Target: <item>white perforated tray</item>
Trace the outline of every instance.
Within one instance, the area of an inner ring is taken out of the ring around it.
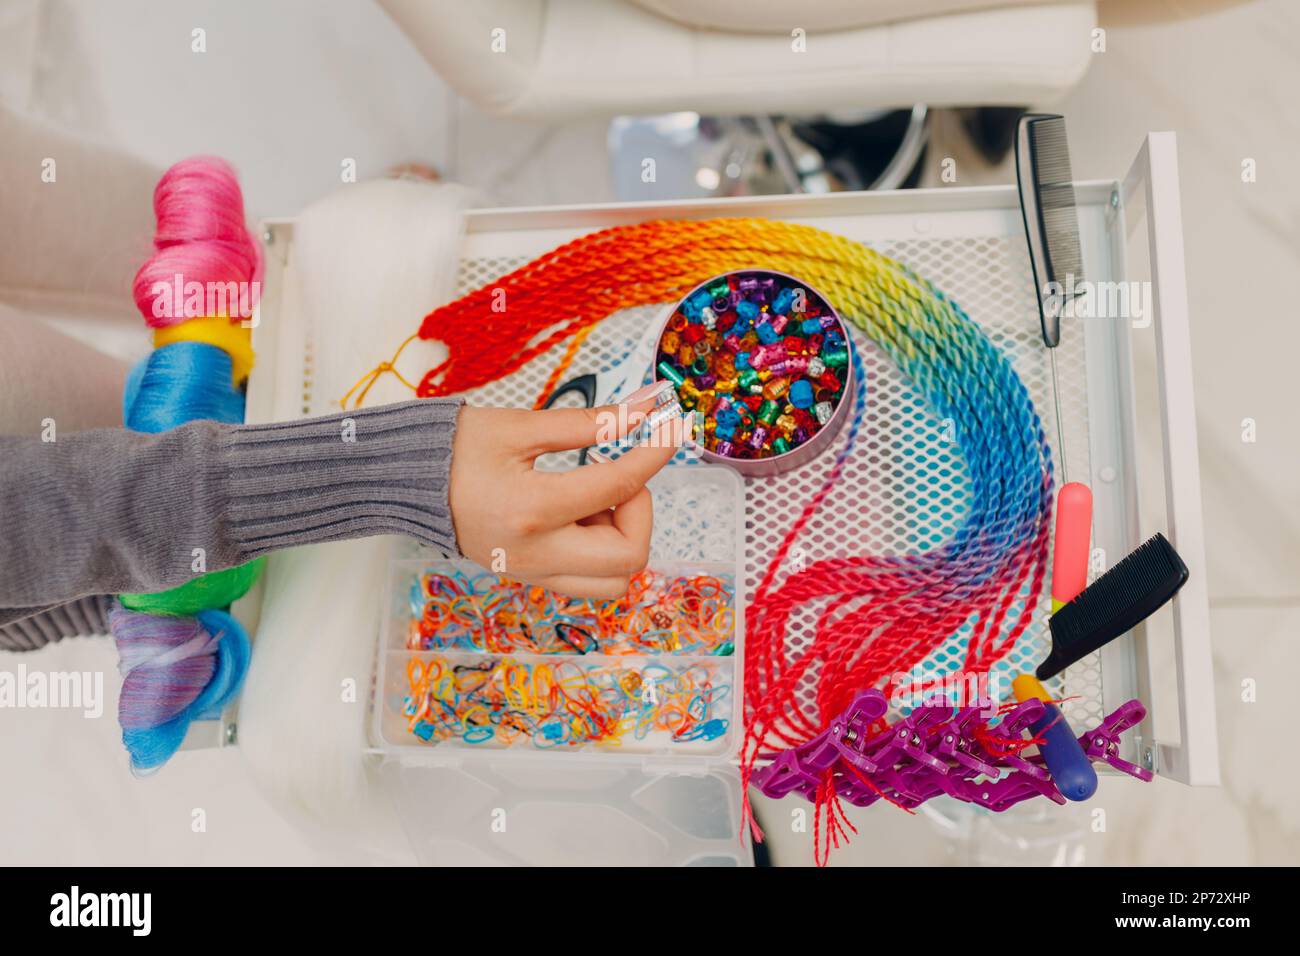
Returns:
[[[1094,493],[1094,546],[1109,567],[1156,529],[1168,534],[1191,570],[1191,580],[1172,604],[1143,627],[1069,669],[1053,689],[1069,699],[1066,713],[1080,730],[1131,697],[1144,699],[1151,716],[1125,743],[1125,756],[1188,784],[1218,782],[1208,622],[1176,164],[1172,134],[1152,134],[1125,180],[1077,185],[1084,265],[1090,281],[1151,280],[1151,316],[1143,322],[1092,319],[1066,330],[1058,356],[1069,477],[1090,483]],[[952,296],[1010,358],[1029,390],[1055,447],[1050,374],[1039,332],[1017,198],[1012,186],[539,209],[473,211],[468,214],[457,292],[466,292],[579,235],[611,226],[657,218],[766,217],[801,222],[857,239],[908,265]],[[905,553],[953,528],[961,514],[961,481],[934,485],[901,449],[923,450],[930,463],[945,462],[960,474],[961,458],[913,387],[873,344],[857,337],[868,376],[869,406],[861,437],[832,508],[824,509],[802,539],[808,559],[843,553]],[[256,333],[259,362],[249,389],[250,421],[332,411],[332,397],[312,394],[309,357],[311,341],[321,331],[279,295],[277,276],[293,240],[292,222],[267,223],[274,240],[262,310],[275,321],[261,321]],[[818,484],[833,455],[829,452],[810,466],[749,487],[744,541],[747,590],[751,590],[805,493]],[[663,306],[627,310],[598,325],[579,352],[572,371],[606,371],[621,360]],[[559,350],[466,397],[486,404],[532,406],[560,355]],[[1045,657],[1049,640],[1044,599],[1030,628],[998,670],[1004,677],[1032,668]],[[1137,399],[1133,354],[1153,349],[1156,355],[1153,409]],[[1138,459],[1158,447],[1163,474],[1143,478],[1161,491],[1158,501],[1139,493]],[[930,658],[940,670],[957,666],[960,635]],[[624,782],[577,802],[593,806],[629,785]],[[731,773],[721,765],[707,774],[732,791]],[[531,779],[524,788],[530,801],[546,790]],[[799,622],[789,639],[805,640],[805,622]],[[444,849],[452,834],[431,841]]]
[[[807,562],[844,555],[901,555],[933,547],[956,531],[965,509],[964,458],[922,396],[878,346],[853,327],[852,332],[866,371],[869,400],[862,430],[838,489],[809,525],[799,545]],[[1050,371],[1041,339],[1023,235],[947,236],[875,239],[869,217],[837,230],[901,261],[955,299],[1011,359],[1028,388],[1055,446]],[[745,556],[747,592],[750,596],[804,503],[817,490],[847,437],[846,428],[832,447],[811,464],[780,476],[747,480]],[[1084,336],[1074,331],[1057,350],[1069,462],[1074,475],[1089,474],[1088,409]],[[662,321],[664,306],[659,304],[625,310],[598,325],[579,350],[571,371],[607,372],[623,361],[637,344],[647,324]],[[1051,685],[1058,696],[1068,697],[1067,714],[1079,727],[1095,724],[1103,714],[1102,677],[1098,654],[1072,667]],[[511,375],[466,395],[471,403],[530,407],[564,350],[562,346]],[[1015,647],[991,672],[1007,695],[1013,676],[1034,669],[1047,655],[1051,640],[1046,625],[1050,600],[1040,601],[1032,624]],[[458,292],[475,289],[526,263],[530,256],[462,258]],[[956,669],[964,654],[965,633],[958,633],[926,662],[925,669],[939,675]],[[796,617],[789,639],[796,647],[811,636],[814,613]],[[811,703],[818,674],[811,671],[801,689]],[[818,217],[790,216],[796,220],[825,227]],[[947,468],[953,479],[935,482],[932,477]]]

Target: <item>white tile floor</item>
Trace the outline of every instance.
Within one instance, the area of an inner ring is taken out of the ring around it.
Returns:
[[[1300,669],[1300,427],[1294,412],[1295,360],[1300,341],[1286,286],[1300,271],[1300,196],[1291,167],[1300,151],[1300,129],[1289,96],[1300,84],[1300,9],[1284,0],[1260,0],[1197,17],[1177,18],[1185,3],[1150,3],[1109,27],[1105,51],[1064,105],[1078,178],[1121,176],[1146,130],[1175,129],[1179,137],[1209,558],[1223,789],[1191,790],[1160,781],[1150,786],[1108,779],[1095,803],[1041,821],[1029,813],[1010,827],[983,817],[945,822],[875,809],[852,816],[861,833],[835,863],[1300,863],[1300,811],[1286,676]],[[77,0],[16,0],[10,10],[38,9],[41,48],[32,95],[49,115],[135,151],[160,167],[186,153],[212,150],[240,167],[255,215],[288,215],[337,184],[341,160],[355,157],[363,176],[407,160],[433,163],[501,205],[608,200],[603,122],[552,129],[490,120],[454,101],[375,6],[333,3],[327,13],[305,0],[257,6],[256,24],[241,5],[192,0],[161,6],[134,0],[107,5]],[[0,862],[90,863],[374,862],[410,860],[402,846],[337,847],[322,834],[303,834],[282,821],[257,793],[236,751],[183,755],[156,778],[138,782],[125,773],[109,701],[107,717],[97,722],[50,710],[0,714],[1,819],[0,830]],[[115,669],[112,651],[104,642],[70,642],[27,658],[31,666]],[[784,824],[791,806],[762,804],[777,862],[806,863],[809,843]],[[988,170],[961,159],[964,181],[1010,182],[1009,169]],[[210,51],[201,59],[188,51],[190,29],[206,26]],[[1244,158],[1257,160],[1258,182],[1240,181]],[[1258,441],[1241,442],[1241,421],[1258,422]],[[191,832],[194,808],[207,811],[207,833]],[[1245,680],[1257,682],[1257,703],[1242,702]],[[928,158],[957,153],[942,137]],[[1092,810],[1106,810],[1105,830],[1095,833]]]

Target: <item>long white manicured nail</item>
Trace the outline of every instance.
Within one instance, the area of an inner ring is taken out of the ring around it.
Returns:
[[[632,404],[656,397],[667,388],[671,388],[672,384],[667,380],[657,380],[638,389],[629,395],[623,400],[622,404]]]

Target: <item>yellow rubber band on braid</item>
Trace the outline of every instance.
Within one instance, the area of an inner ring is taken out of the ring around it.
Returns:
[[[254,352],[251,345],[251,329],[242,327],[238,320],[233,321],[223,316],[215,316],[191,319],[175,325],[154,329],[154,349],[183,341],[200,342],[218,347],[231,356],[233,383],[237,387],[246,380],[254,363]]]

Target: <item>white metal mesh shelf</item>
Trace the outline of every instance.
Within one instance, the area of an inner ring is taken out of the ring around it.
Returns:
[[[1125,181],[1077,184],[1082,243],[1089,280],[1153,280],[1158,356],[1160,420],[1158,433],[1142,435],[1137,423],[1130,327],[1126,321],[1090,321],[1066,331],[1057,354],[1069,479],[1090,482],[1094,492],[1094,547],[1115,558],[1136,545],[1150,510],[1138,499],[1137,443],[1163,443],[1166,504],[1157,520],[1192,568],[1193,582],[1173,603],[1178,700],[1153,696],[1145,628],[1071,667],[1055,684],[1073,724],[1082,728],[1131,697],[1140,696],[1152,712],[1178,712],[1179,742],[1156,739],[1151,719],[1125,743],[1125,755],[1183,782],[1212,783],[1217,776],[1213,712],[1197,708],[1208,692],[1210,659],[1198,490],[1194,481],[1195,423],[1191,400],[1176,163],[1171,133],[1151,135]],[[1041,346],[1015,189],[992,187],[651,204],[473,211],[467,215],[456,292],[466,292],[585,232],[658,218],[765,217],[803,223],[856,239],[909,266],[955,300],[1009,358],[1031,395],[1060,464],[1047,355]],[[857,337],[868,378],[868,404],[863,430],[832,508],[825,509],[800,540],[808,560],[840,553],[901,554],[937,544],[955,527],[965,506],[961,456],[917,390],[873,344]],[[429,858],[444,859],[448,847],[467,843],[497,862],[532,858],[467,838],[457,821],[488,799],[512,806],[547,806],[588,829],[595,809],[631,813],[624,786],[656,788],[698,811],[698,798],[674,764],[564,766],[561,774],[522,754],[472,765],[400,760],[414,817],[426,800],[437,800],[441,811],[423,819]],[[313,376],[313,343],[326,342],[333,316],[307,315],[292,290],[293,223],[268,223],[273,243],[257,339],[259,362],[249,386],[249,420],[264,421],[337,411],[337,394],[319,394]],[[834,457],[834,448],[802,470],[746,484],[744,573],[749,594],[808,490],[815,488]],[[663,862],[717,853],[738,861],[746,857],[743,844],[723,838],[738,825],[731,813],[739,790],[734,769],[718,762],[700,778],[726,797],[716,806],[717,840],[682,849],[677,818],[661,812],[611,825],[601,845],[613,846],[628,833],[672,835]],[[624,359],[648,325],[661,319],[666,303],[627,310],[598,325],[585,340],[572,367],[573,373],[609,371]],[[699,535],[691,504],[659,495],[653,552],[657,557],[709,560],[726,548],[715,536]],[[532,406],[561,353],[559,349],[467,397],[485,404]],[[1029,629],[994,672],[1004,677],[1033,667],[1047,654],[1047,584]],[[959,634],[930,658],[938,670],[956,667],[962,642]],[[788,639],[807,640],[807,621],[796,621]],[[458,787],[474,790],[475,800],[458,801]],[[256,593],[242,604],[255,616]]]
[[[900,555],[934,547],[951,534],[965,513],[963,456],[917,390],[882,351],[854,329],[868,379],[868,402],[863,428],[833,503],[823,508],[799,541],[806,561],[851,554]],[[1050,372],[1040,337],[1027,255],[1020,240],[1006,235],[929,237],[871,242],[879,252],[901,261],[956,300],[1012,362],[1030,392],[1056,451]],[[748,479],[745,552],[746,589],[751,596],[772,555],[847,438],[847,430],[825,454],[808,466],[772,478]],[[1075,331],[1057,351],[1068,462],[1075,474],[1088,474],[1088,400],[1083,337]],[[578,351],[572,371],[607,371],[622,362],[637,343],[647,323],[661,320],[666,303],[627,309],[599,324]],[[467,395],[468,400],[488,405],[528,406],[534,403],[565,348],[562,344],[516,372]],[[1100,668],[1095,655],[1074,666],[1051,684],[1053,692],[1067,699],[1067,715],[1080,726],[1095,724],[1103,712]],[[1048,653],[1048,581],[1031,624],[1014,648],[991,672],[1005,694],[1015,674],[1032,670]],[[484,256],[462,259],[457,284],[458,295],[487,284],[529,261],[527,257]],[[939,675],[954,670],[960,661],[965,637],[960,632],[931,655],[924,668]],[[795,619],[787,639],[796,647],[810,638],[815,608]],[[661,532],[657,555],[678,557]],[[802,692],[810,700],[818,678],[814,672],[803,683]],[[673,540],[691,541],[690,529],[679,526]],[[670,509],[657,508],[657,515],[673,514]],[[848,238],[861,238],[846,228]]]

